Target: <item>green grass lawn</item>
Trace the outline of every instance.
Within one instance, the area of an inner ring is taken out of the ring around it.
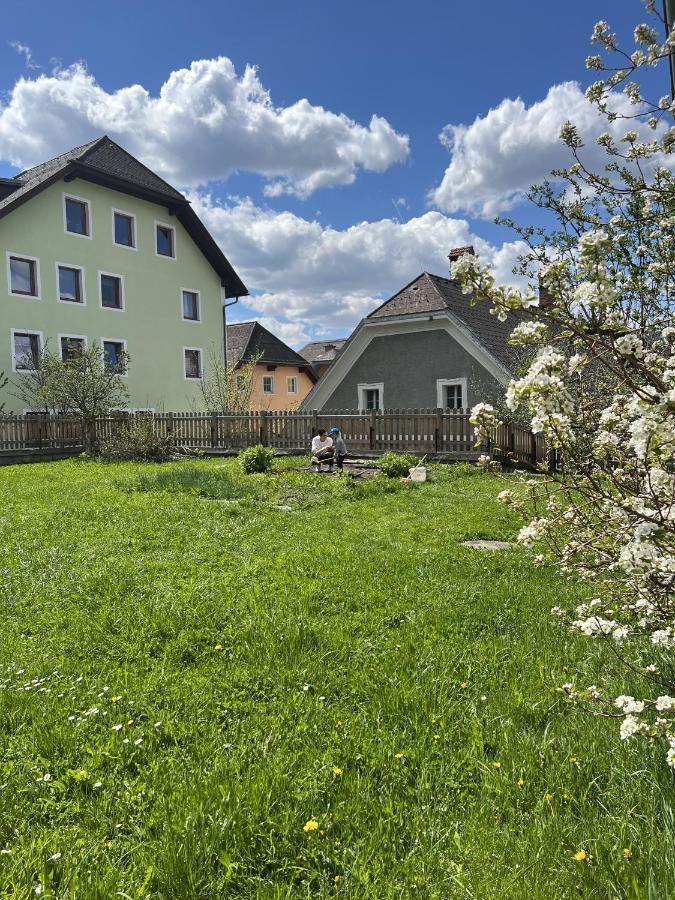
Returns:
[[[512,539],[521,523],[495,500],[505,480],[456,468],[432,469],[432,481],[418,487],[382,480],[361,484],[285,471],[246,479],[233,461],[208,460],[158,466],[73,461],[0,469],[0,738],[0,897],[27,898],[43,883],[43,896],[88,898],[402,898],[667,898],[675,893],[671,778],[663,762],[663,750],[618,741],[616,722],[593,719],[565,705],[556,688],[580,670],[579,685],[596,683],[631,692],[607,648],[559,629],[548,612],[553,605],[573,606],[589,589],[569,587],[552,568],[534,569],[521,549],[488,553],[459,546],[467,538]]]

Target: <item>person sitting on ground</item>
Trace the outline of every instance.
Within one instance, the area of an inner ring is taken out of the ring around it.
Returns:
[[[329,437],[333,439],[333,444],[334,456],[338,472],[342,474],[344,460],[348,454],[345,442],[341,434],[340,429],[336,427],[332,427],[328,433]]]
[[[321,471],[321,465],[324,461],[328,463],[328,471],[331,472],[333,467],[333,459],[334,455],[333,442],[332,438],[328,436],[325,429],[320,429],[312,440],[311,450],[312,454],[312,464],[316,472]]]

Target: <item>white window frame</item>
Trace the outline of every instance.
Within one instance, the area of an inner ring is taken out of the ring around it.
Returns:
[[[7,282],[8,295],[20,299],[37,300],[41,299],[40,259],[30,255],[12,251],[6,251]],[[25,294],[12,291],[10,262],[11,258],[26,260],[35,263],[35,270],[36,294]]]
[[[177,260],[177,230],[175,226],[155,219],[154,226],[155,233],[153,236],[155,256],[161,259],[170,260]],[[169,229],[173,232],[173,238],[172,242],[173,254],[172,256],[167,256],[163,254],[159,254],[157,250],[157,227],[159,226]]]
[[[60,359],[64,361],[62,349],[61,342],[63,338],[70,339],[83,340],[84,344],[85,352],[88,348],[88,339],[86,335],[59,333],[57,336],[58,350]]]
[[[12,369],[13,373],[20,375],[36,371],[33,369],[17,369],[16,365],[15,346],[14,339],[16,334],[20,334],[37,335],[39,340],[39,352],[42,353],[44,346],[44,336],[42,331],[38,331],[26,328],[10,328],[10,352],[12,363]]]
[[[275,380],[274,375],[263,375],[262,378],[261,391],[263,395],[275,395]],[[271,382],[271,390],[266,392],[265,387],[265,380],[269,378]]]
[[[436,383],[437,389],[437,408],[446,409],[445,400],[445,388],[449,386],[460,386],[462,389],[463,409],[468,409],[468,379],[464,376],[463,378],[443,379],[438,379]]]
[[[101,337],[100,341],[100,345],[103,352],[105,355],[105,342],[117,343],[122,344],[123,352],[127,355],[127,340],[117,337]],[[118,373],[119,377],[128,378],[128,364],[124,372]]]
[[[194,383],[203,379],[204,373],[204,359],[203,348],[183,346],[182,351],[182,364],[184,380]],[[198,378],[191,377],[186,374],[186,365],[185,352],[188,351],[197,351],[200,355],[200,374]]]
[[[298,376],[287,376],[287,394],[294,396],[298,394]],[[294,388],[295,389],[291,389],[291,382],[293,382]]]
[[[124,210],[117,208],[113,208],[111,212],[112,240],[113,246],[127,250],[137,251],[137,235],[138,237],[136,215]],[[116,242],[115,237],[115,215],[118,214],[131,219],[132,221],[132,245],[121,244]]]
[[[65,192],[62,195],[62,203],[63,223],[64,233],[70,236],[92,240],[93,235],[93,222],[91,210],[91,203],[89,199]],[[67,227],[66,200],[68,199],[85,204],[87,208],[87,222],[89,229],[89,234],[81,234],[69,231]]]
[[[180,303],[181,317],[182,321],[194,324],[200,324],[202,321],[202,316],[201,293],[198,289],[181,287],[180,290]],[[196,294],[197,298],[197,307],[198,317],[195,319],[185,318],[183,311],[183,294],[184,292]]]
[[[87,305],[85,278],[85,272],[84,267],[71,263],[57,261],[55,264],[56,290],[56,296],[57,302],[76,307],[82,307]],[[80,272],[81,301],[79,303],[67,300],[62,300],[60,296],[59,271],[60,267],[76,270]]]
[[[357,388],[358,410],[367,410],[365,395],[368,390],[379,390],[378,400],[378,411],[382,411],[384,408],[384,382],[378,383],[358,383]]]
[[[125,289],[125,283],[124,276],[118,273],[99,270],[97,277],[98,284],[99,304],[101,309],[112,312],[122,312],[126,310]],[[120,290],[121,307],[114,307],[104,306],[102,300],[102,292],[101,277],[103,275],[119,279],[121,283]]]

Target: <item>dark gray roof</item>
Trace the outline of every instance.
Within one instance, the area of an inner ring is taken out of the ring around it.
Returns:
[[[91,142],[76,147],[46,162],[24,171],[13,179],[4,181],[0,195],[0,217],[4,216],[39,192],[58,180],[80,178],[163,205],[180,221],[219,276],[228,297],[243,296],[248,293],[246,287],[184,196],[108,137],[104,135]],[[16,182],[16,189],[9,192],[12,182]]]
[[[308,361],[258,322],[254,321],[227,325],[227,343],[228,365],[234,365],[247,362],[261,354],[260,364],[271,364],[288,365],[308,368]]]
[[[60,173],[63,168],[78,158],[103,139],[100,138],[74,148],[50,160],[22,172],[10,180],[16,184],[16,189],[0,202],[0,216],[4,207],[14,207],[23,198],[31,195],[42,186],[46,187],[47,180]]]
[[[505,322],[500,322],[496,316],[490,314],[490,304],[486,302],[472,303],[471,296],[463,293],[457,281],[425,272],[366,317],[370,319],[419,315],[448,310],[470,330],[475,339],[487,349],[497,361],[512,372],[522,353],[519,348],[511,346],[508,342],[509,335],[521,317],[510,314]]]
[[[326,339],[328,340],[310,342],[298,351],[301,356],[311,364],[319,364],[332,362],[342,349],[348,339]]]

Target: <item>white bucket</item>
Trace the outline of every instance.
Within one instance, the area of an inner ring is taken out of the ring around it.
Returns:
[[[409,469],[410,479],[414,482],[425,482],[427,475],[427,471],[426,467],[422,466],[417,466]]]

